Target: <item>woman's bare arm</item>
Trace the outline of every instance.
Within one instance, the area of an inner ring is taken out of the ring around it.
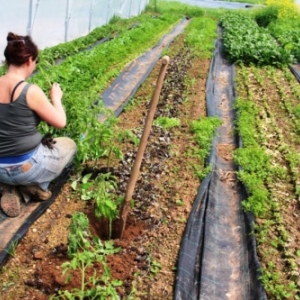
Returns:
[[[27,97],[27,103],[30,108],[37,113],[42,120],[46,122],[50,125],[56,128],[60,129],[66,126],[66,115],[61,101],[63,93],[60,87],[57,83],[54,83],[50,91],[50,96],[52,104],[48,99],[44,92],[39,87],[35,85],[31,85],[28,90]]]

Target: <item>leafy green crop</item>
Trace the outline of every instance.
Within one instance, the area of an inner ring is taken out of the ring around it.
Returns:
[[[278,40],[282,47],[291,53],[299,63],[300,59],[300,22],[299,18],[297,19],[283,19],[285,20],[280,19],[273,22],[268,26],[268,28],[271,34]]]
[[[186,36],[185,41],[188,47],[192,48],[194,53],[198,56],[205,57],[211,57],[215,46],[213,42],[217,35],[217,22],[211,18],[203,16],[202,18],[195,18],[191,20],[191,24],[186,28]]]
[[[202,118],[197,120],[192,123],[192,130],[195,135],[195,138],[200,148],[198,151],[198,155],[199,155],[201,159],[205,159],[209,153],[211,148],[212,141],[217,127],[222,124],[222,122],[219,118],[215,117],[205,117],[207,118]]]
[[[68,255],[70,258],[75,254],[81,249],[82,250],[89,247],[90,243],[88,239],[90,235],[89,226],[89,221],[87,217],[84,213],[79,212],[72,215],[72,217],[71,222],[68,228],[69,229],[68,242]]]
[[[102,216],[108,221],[109,233],[109,238],[111,238],[112,232],[112,222],[118,217],[119,213],[119,207],[123,200],[123,197],[116,196],[115,192],[117,185],[116,178],[109,173],[105,174],[99,174],[95,181],[94,200],[95,198],[95,215],[99,220]]]
[[[72,276],[72,271],[79,270],[81,278],[81,284],[80,288],[75,288],[69,291],[67,290],[60,290],[58,293],[58,297],[54,296],[49,299],[54,299],[95,299],[103,300],[110,299],[120,299],[115,288],[123,284],[121,280],[112,280],[110,270],[106,262],[106,255],[116,253],[121,249],[119,248],[115,249],[112,242],[108,241],[103,244],[99,239],[96,239],[93,245],[89,248],[84,249],[73,254],[71,262],[70,260],[62,264],[63,273],[66,277],[66,281],[70,280]],[[92,276],[87,277],[86,272],[87,268],[92,268],[95,262],[101,263],[103,271],[100,277],[95,270]]]
[[[155,126],[156,125],[161,127],[165,129],[170,128],[176,127],[180,126],[180,120],[176,118],[160,117],[159,117],[153,122]]]
[[[293,57],[288,50],[279,46],[275,40],[265,28],[260,28],[251,16],[240,13],[230,12],[221,17],[221,22],[223,29],[223,36],[224,52],[231,63],[238,63],[264,65],[268,65],[279,66],[291,63],[293,61]]]

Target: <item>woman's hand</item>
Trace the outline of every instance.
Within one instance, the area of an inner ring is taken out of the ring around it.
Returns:
[[[54,103],[54,106],[61,103],[61,98],[62,100],[63,93],[61,89],[59,84],[58,83],[54,83],[52,86],[52,88],[50,90],[50,100],[51,98],[53,105]]]

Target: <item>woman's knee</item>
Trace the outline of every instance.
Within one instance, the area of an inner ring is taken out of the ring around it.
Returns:
[[[67,152],[72,152],[76,153],[77,149],[77,145],[76,144],[71,138],[65,137],[59,137],[54,139],[56,142],[56,146],[60,148],[61,149],[69,151]]]

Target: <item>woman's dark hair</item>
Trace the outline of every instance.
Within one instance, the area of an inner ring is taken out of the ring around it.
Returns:
[[[7,45],[4,51],[4,55],[6,60],[6,64],[9,65],[15,65],[19,66],[25,63],[31,56],[34,61],[37,58],[38,54],[38,48],[34,42],[32,40],[30,36],[20,36],[15,34],[11,32],[9,32],[7,36]]]

